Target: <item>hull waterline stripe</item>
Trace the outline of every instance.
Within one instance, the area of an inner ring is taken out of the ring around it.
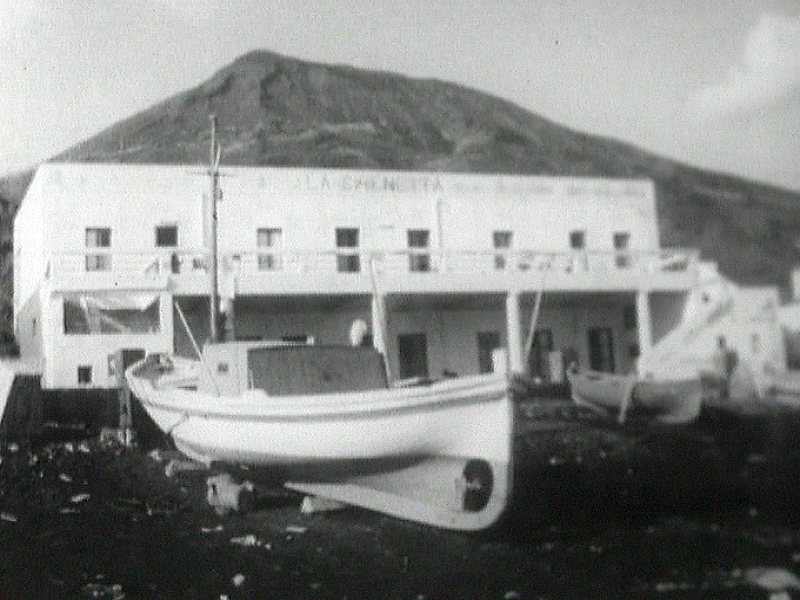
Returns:
[[[427,413],[438,412],[464,406],[492,403],[509,399],[504,389],[502,392],[485,393],[465,398],[453,398],[431,401],[423,403],[388,407],[379,407],[362,410],[347,409],[339,411],[329,409],[324,412],[309,414],[257,414],[200,408],[193,408],[150,399],[139,399],[145,407],[172,412],[187,417],[213,418],[223,420],[261,422],[287,422],[292,423],[303,422],[349,420],[371,420],[415,413]]]

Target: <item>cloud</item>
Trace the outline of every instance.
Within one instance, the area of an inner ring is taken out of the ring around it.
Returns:
[[[704,119],[729,117],[767,109],[785,102],[800,93],[800,19],[766,13],[748,33],[740,62],[731,67],[724,82],[701,89],[689,98],[688,107],[693,115]]]
[[[19,35],[22,31],[27,29],[43,18],[49,9],[47,0],[12,0],[0,2],[0,39],[13,37]]]
[[[207,22],[216,16],[227,12],[222,4],[217,0],[152,0],[155,5],[159,5],[166,8],[169,12],[183,21],[191,23],[202,22]]]

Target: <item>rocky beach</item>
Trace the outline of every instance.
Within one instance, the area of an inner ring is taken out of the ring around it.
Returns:
[[[213,599],[258,598],[391,598],[419,600],[441,598],[533,599],[580,598],[791,598],[800,584],[793,574],[800,569],[800,522],[797,518],[800,417],[792,411],[770,410],[748,415],[722,410],[705,410],[698,423],[669,427],[633,422],[619,427],[563,401],[539,399],[517,403],[513,499],[504,521],[497,529],[474,536],[439,530],[354,508],[308,515],[300,511],[302,497],[248,473],[257,486],[247,511],[219,515],[206,501],[206,480],[213,471],[175,468],[181,457],[162,443],[126,447],[112,437],[55,428],[36,445],[7,444],[0,465],[0,579],[3,598]]]

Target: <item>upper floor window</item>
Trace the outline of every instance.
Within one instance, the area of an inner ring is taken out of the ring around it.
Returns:
[[[573,250],[584,250],[586,246],[586,234],[585,230],[575,230],[570,233],[570,248]]]
[[[338,272],[360,272],[359,240],[359,228],[336,228],[337,268]]]
[[[430,236],[429,230],[425,229],[409,229],[407,232],[407,237],[409,253],[409,270],[412,272],[426,272],[430,271],[430,256],[429,252]]]
[[[262,270],[280,270],[282,267],[282,250],[283,240],[282,229],[278,228],[259,228],[257,231],[257,245],[259,249],[269,249],[274,252],[260,252],[258,258],[258,267]]]
[[[177,247],[178,243],[178,230],[177,225],[161,225],[156,227],[155,232],[155,242],[157,247]]]
[[[501,270],[506,268],[510,248],[511,250],[513,239],[513,234],[511,231],[502,230],[493,232],[493,246],[495,251],[494,260],[495,269]]]
[[[85,233],[85,247],[88,249],[108,249],[111,245],[111,228],[86,228]],[[108,252],[93,254],[86,253],[86,271],[106,271],[111,269],[111,257]]]
[[[613,236],[613,241],[615,253],[615,263],[617,267],[622,268],[630,267],[630,256],[628,252],[630,240],[630,232],[616,232]]]
[[[574,230],[570,232],[570,247],[574,254],[567,270],[571,272],[574,271],[588,270],[588,258],[584,252],[586,248],[586,230]]]

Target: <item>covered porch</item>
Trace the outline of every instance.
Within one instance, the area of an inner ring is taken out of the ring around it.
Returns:
[[[371,294],[238,296],[224,307],[225,331],[231,340],[277,340],[328,345],[350,344],[350,329],[357,319],[366,325],[365,341],[385,353],[392,378],[422,377],[433,378],[473,374],[503,368],[526,373],[545,382],[563,382],[565,368],[573,362],[588,368],[611,372],[630,372],[640,354],[648,349],[681,320],[685,298],[682,293],[668,292],[618,291],[610,292],[568,291],[548,292],[541,297],[534,291],[497,293],[388,293],[374,298]],[[196,339],[201,344],[209,338],[208,299],[201,296],[176,298]],[[177,314],[174,320],[174,343],[177,354],[193,356],[192,344]]]

